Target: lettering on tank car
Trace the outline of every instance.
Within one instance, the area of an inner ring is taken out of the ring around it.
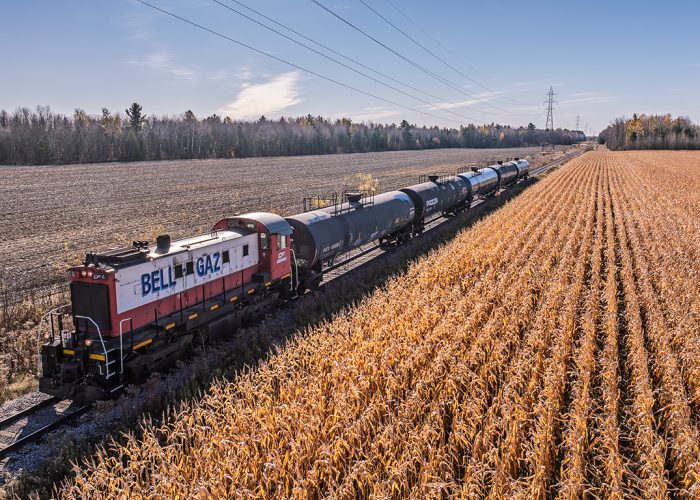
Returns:
[[[431,199],[426,202],[426,207],[431,207],[438,204],[438,200],[437,196],[436,198]]]
[[[325,253],[326,253],[341,247],[342,245],[342,240],[330,245],[323,247],[322,252]]]

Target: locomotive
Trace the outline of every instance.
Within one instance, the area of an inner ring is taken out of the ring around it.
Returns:
[[[48,313],[50,330],[41,349],[40,391],[55,396],[82,401],[101,399],[117,393],[126,385],[141,380],[151,372],[163,370],[185,355],[197,344],[206,344],[229,334],[237,328],[321,283],[324,269],[352,250],[371,242],[384,246],[399,245],[423,232],[426,222],[443,215],[454,214],[469,208],[475,199],[488,197],[528,176],[529,162],[518,159],[447,176],[429,176],[425,182],[370,197],[348,192],[345,202],[287,217],[270,213],[258,212],[226,217],[216,222],[209,233],[174,241],[167,235],[158,236],[154,246],[145,241],[134,241],[132,246],[98,253],[88,253],[83,263],[70,269],[71,316],[57,310]],[[72,321],[72,328],[64,328],[68,316]]]

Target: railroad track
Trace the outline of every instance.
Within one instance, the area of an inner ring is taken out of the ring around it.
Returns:
[[[558,166],[565,162],[583,154],[583,153],[591,150],[591,147],[584,147],[576,150],[550,162],[546,164],[539,167],[534,168],[530,173],[531,176],[538,176],[545,173],[553,168]]]
[[[17,450],[28,443],[37,440],[52,430],[85,413],[91,408],[92,404],[77,404],[71,401],[54,397],[50,397],[35,404],[29,406],[0,420],[0,459]]]

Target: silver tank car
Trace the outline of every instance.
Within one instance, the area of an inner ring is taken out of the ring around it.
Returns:
[[[415,206],[415,224],[420,225],[427,218],[435,214],[448,213],[453,211],[459,207],[467,200],[469,192],[469,186],[465,179],[455,176],[447,179],[441,182],[437,179],[427,182],[407,187],[399,190],[409,195]]]
[[[518,158],[515,158],[514,162],[518,170],[518,179],[528,177],[529,173],[529,162],[526,160]]]
[[[320,209],[291,216],[286,218],[294,230],[293,236],[296,259],[304,259],[306,268],[319,270],[322,263],[371,241],[392,237],[403,228],[410,226],[414,219],[415,211],[414,204],[408,195],[398,190],[377,195],[368,203],[363,204],[358,201],[350,201],[337,206]]]
[[[499,175],[499,187],[507,186],[517,181],[518,177],[518,169],[515,162],[510,161],[512,162],[500,163],[488,167],[495,170]]]
[[[499,177],[497,171],[492,168],[486,167],[474,171],[458,174],[458,176],[466,181],[469,187],[469,202],[473,201],[478,196],[484,196],[496,191],[498,187]]]

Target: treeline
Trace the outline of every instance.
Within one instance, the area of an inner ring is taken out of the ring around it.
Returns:
[[[72,116],[54,113],[47,107],[21,108],[12,113],[0,110],[0,164],[49,164],[90,162],[221,158],[344,153],[414,149],[518,147],[550,143],[571,144],[584,139],[582,132],[565,130],[547,131],[537,129],[533,124],[517,128],[495,124],[485,125],[470,125],[456,129],[433,127],[417,127],[404,120],[399,124],[382,125],[370,122],[356,123],[347,118],[332,120],[311,116],[270,120],[263,117],[255,121],[237,121],[215,115],[200,119],[190,111],[176,117],[158,117],[145,115],[141,106],[135,102],[122,114],[103,109],[101,116],[92,116],[77,108]]]
[[[618,118],[609,126],[598,134],[598,142],[605,145],[611,150],[656,149],[700,149],[700,127],[694,125],[688,117],[679,117],[673,118],[670,114],[660,115],[640,115],[634,114],[631,119]]]

